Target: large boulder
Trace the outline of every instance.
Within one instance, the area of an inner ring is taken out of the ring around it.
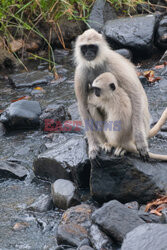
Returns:
[[[127,48],[131,50],[135,55],[142,56],[148,56],[152,53],[153,47],[154,34],[154,30],[156,22],[156,19],[154,15],[148,15],[146,16],[140,16],[128,18],[123,18],[107,21],[105,25],[104,26],[103,31],[108,41],[111,46],[112,47],[116,49],[123,48]]]
[[[126,206],[115,200],[113,200],[105,204],[100,208],[95,211],[92,215],[92,219],[95,223],[99,225],[102,230],[107,233],[110,237],[114,238],[117,242],[121,243],[128,232],[129,232],[138,226],[145,223],[137,214],[136,212],[131,209],[127,208]]]
[[[155,41],[158,47],[162,49],[167,49],[167,14],[163,15],[159,23],[156,34],[156,41]]]
[[[66,134],[64,135],[60,134],[55,138],[57,138],[55,142],[45,144],[47,149],[44,153],[40,154],[34,162],[34,169],[35,175],[43,179],[51,180],[52,182],[58,179],[62,179],[73,180],[77,185],[82,186],[88,186],[90,173],[90,163],[87,154],[87,147],[85,139],[80,135],[74,135]]]
[[[41,113],[41,108],[39,102],[35,101],[21,100],[10,104],[10,106],[1,114],[0,118],[0,122],[2,122],[7,129],[15,130],[20,129],[28,129],[37,128],[39,125],[39,117]]]
[[[139,226],[127,234],[122,246],[121,250],[139,250],[143,249],[151,250],[155,250],[159,249],[163,250],[167,249],[167,227],[166,225],[154,224],[145,224]]]
[[[97,31],[101,31],[103,26],[106,21],[117,18],[117,16],[115,12],[114,8],[112,8],[111,4],[105,0],[96,0],[91,11],[88,21],[88,23],[92,29],[93,28],[97,30]]]
[[[163,194],[167,192],[167,185],[166,178],[167,180],[166,162],[160,162],[153,160],[149,160],[148,162],[144,162],[140,159],[136,157],[113,157],[106,155],[101,154],[97,160],[93,160],[92,163],[90,182],[90,187],[91,193],[94,199],[99,202],[104,202],[108,201],[112,199],[116,199],[123,202],[131,201],[135,200],[139,202],[144,203],[155,198],[159,194]]]

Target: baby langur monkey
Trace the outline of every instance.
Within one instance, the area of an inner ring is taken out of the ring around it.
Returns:
[[[94,91],[88,98],[88,103],[95,106],[103,111],[106,115],[105,122],[104,121],[103,131],[106,139],[106,143],[103,142],[99,136],[98,140],[101,147],[106,151],[110,151],[113,146],[115,149],[115,155],[119,156],[124,155],[125,151],[139,154],[136,145],[135,138],[133,133],[132,118],[132,105],[130,99],[128,95],[123,88],[119,86],[115,77],[112,73],[106,72],[97,77],[93,82],[92,86]],[[144,123],[143,132],[146,136],[148,138],[155,135],[159,130],[161,126],[165,123],[167,116],[167,107],[156,125],[150,130],[149,123],[149,114],[145,113],[143,115],[148,117],[143,117],[145,122]],[[148,154],[150,158],[167,161],[167,155],[156,154],[149,152]],[[120,123],[120,128],[115,129],[110,125],[116,121]],[[96,122],[97,118],[95,115],[92,119]]]

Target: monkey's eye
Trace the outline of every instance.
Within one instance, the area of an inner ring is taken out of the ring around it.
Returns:
[[[81,48],[82,53],[85,54],[86,53],[88,48],[87,45],[82,45]]]
[[[109,85],[112,91],[113,91],[117,88],[116,87],[114,83],[110,83],[110,85]]]
[[[100,97],[101,89],[97,87],[93,87],[95,95],[98,97]]]

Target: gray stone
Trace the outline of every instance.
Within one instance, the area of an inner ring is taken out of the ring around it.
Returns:
[[[131,50],[133,54],[141,56],[148,56],[152,53],[153,47],[154,30],[156,22],[156,20],[155,16],[151,15],[146,15],[148,16],[141,16],[126,18],[121,18],[113,20],[107,21],[103,29],[105,35],[108,41],[112,48],[118,49],[121,48],[126,48]]]
[[[76,188],[72,182],[68,180],[58,179],[52,184],[51,188],[52,194],[52,198],[55,206],[62,209],[67,209],[72,206],[79,204],[79,199],[76,192]]]
[[[65,179],[74,181],[77,185],[82,186],[88,186],[90,173],[90,163],[87,154],[87,146],[85,140],[82,136],[78,135],[58,135],[56,143],[49,143],[45,146],[49,149],[44,153],[40,154],[34,162],[34,172],[36,176],[45,179],[49,180],[53,182],[58,179]]]
[[[138,214],[141,219],[142,219],[147,223],[161,223],[161,217],[154,214],[149,213],[145,212],[143,212],[139,211]]]
[[[53,209],[54,206],[53,205],[52,199],[51,199],[50,195],[43,194],[39,197],[38,198],[38,199],[29,206],[28,205],[27,210],[33,211],[36,212],[45,212],[49,210]]]
[[[25,167],[21,166],[17,161],[8,160],[6,161],[1,161],[0,164],[0,179],[12,178],[22,180],[24,180],[28,173],[28,172]]]
[[[114,8],[112,8],[111,4],[104,0],[96,0],[91,11],[88,21],[88,25],[89,24],[91,28],[98,30],[96,31],[101,31],[103,26],[106,21],[117,18],[117,16],[115,12]]]
[[[80,115],[78,110],[78,106],[76,101],[75,103],[74,103],[68,107],[68,112],[70,113],[72,120],[81,120]]]
[[[160,63],[167,62],[167,49],[161,58],[160,61]]]
[[[88,235],[89,229],[91,225],[91,217],[92,209],[89,205],[83,204],[73,207],[72,207],[65,211],[63,215],[60,223],[58,227],[57,238],[58,244],[68,244],[75,247],[79,247],[82,241],[86,239],[88,239]]]
[[[110,236],[116,240],[120,243],[122,242],[126,234],[132,230],[136,227],[144,223],[145,223],[137,214],[136,212],[131,209],[127,208],[126,206],[115,200],[113,200],[109,202],[104,204],[101,208],[97,209],[92,215],[92,219],[95,223],[99,225],[101,229],[107,233]]]
[[[80,246],[79,250],[92,250],[94,249],[89,246],[85,245],[81,247]]]
[[[122,202],[129,202],[135,200],[140,203],[145,203],[156,198],[158,194],[165,194],[167,189],[167,185],[166,178],[167,180],[166,162],[162,162],[154,160],[148,160],[147,162],[143,162],[139,157],[129,156],[121,157],[117,157],[106,155],[100,154],[97,160],[91,160],[92,167],[91,171],[90,184],[90,188],[92,197],[97,201],[101,203],[108,201],[112,199],[116,199]],[[166,141],[163,142],[162,139],[159,143],[156,138],[154,145],[154,150],[150,149],[151,152],[157,152],[157,146],[158,148],[160,143],[163,151],[166,146]]]
[[[107,249],[108,250],[112,250],[112,242],[110,238],[103,232],[101,231],[97,225],[93,224],[90,228],[90,240],[94,249],[99,250]]]
[[[5,135],[6,133],[6,131],[5,127],[1,121],[0,124],[0,137]]]
[[[132,231],[127,234],[122,245],[122,246],[121,250],[142,250],[140,249],[146,250],[144,249],[151,250],[163,250],[167,249],[167,227],[166,225],[158,224],[145,224],[139,226]]]
[[[32,72],[27,72],[23,73],[15,74],[10,75],[9,80],[10,84],[16,88],[26,88],[33,87],[38,85],[38,86],[43,84],[47,84],[49,82],[53,79],[53,74],[49,72],[45,71],[34,71]]]
[[[163,49],[167,49],[167,14],[166,14],[162,16],[157,29],[156,36],[156,43],[159,48]]]
[[[139,203],[136,201],[131,202],[125,203],[125,207],[126,205],[129,209],[130,208],[134,210],[138,210],[139,208]]]
[[[127,49],[119,49],[114,51],[118,53],[121,55],[130,60],[132,60],[133,56],[131,51]]]
[[[41,108],[39,102],[35,101],[21,100],[13,103],[2,113],[0,118],[0,122],[2,122],[7,129],[15,130],[20,129],[28,129],[37,128],[39,125],[39,116],[41,113]]]

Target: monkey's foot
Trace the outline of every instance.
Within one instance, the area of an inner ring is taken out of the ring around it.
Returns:
[[[99,151],[99,147],[96,145],[92,145],[94,146],[90,146],[89,149],[89,158],[91,159],[95,159],[97,156]]]
[[[107,153],[107,152],[111,152],[112,148],[112,145],[108,143],[105,143],[100,146],[102,149],[103,150]]]
[[[148,152],[147,147],[142,147],[144,148],[137,148],[138,151],[140,156],[143,161],[148,161],[149,157],[149,156]]]
[[[126,152],[126,150],[125,150],[121,147],[117,147],[115,150],[114,155],[117,156],[124,156]]]

